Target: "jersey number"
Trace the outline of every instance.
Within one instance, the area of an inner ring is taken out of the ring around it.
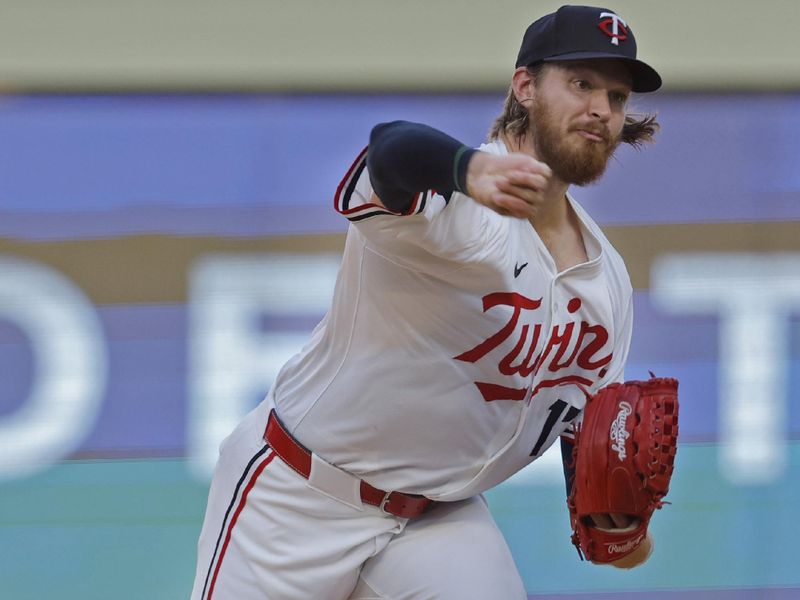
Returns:
[[[548,407],[549,414],[545,422],[539,437],[530,454],[530,456],[538,455],[539,452],[555,426],[567,407],[569,408],[561,420],[564,424],[571,421],[579,414],[580,410],[568,404],[559,398],[553,404]]]

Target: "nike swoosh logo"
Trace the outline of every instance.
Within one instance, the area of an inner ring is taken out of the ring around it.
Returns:
[[[514,272],[514,277],[517,278],[525,267],[529,264],[527,262],[520,265],[517,264],[519,263],[515,263]]]

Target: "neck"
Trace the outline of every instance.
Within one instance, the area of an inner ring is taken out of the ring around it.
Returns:
[[[570,211],[566,196],[569,184],[554,176],[551,180],[544,194],[544,201],[538,210],[535,218],[531,219],[531,223],[538,232],[549,229],[555,229],[565,226],[570,220]],[[537,160],[541,160],[537,155],[532,137],[527,134],[513,139],[504,135],[502,139],[509,153],[515,152],[527,154]]]

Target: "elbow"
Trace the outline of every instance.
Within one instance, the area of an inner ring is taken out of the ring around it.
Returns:
[[[407,125],[404,121],[395,121],[376,125],[371,131],[366,160],[367,169],[373,190],[385,207],[392,211],[402,213],[413,203],[414,191],[405,181],[401,172],[407,162],[404,157],[408,152],[407,144],[403,135]]]
[[[391,178],[390,166],[397,160],[395,154],[398,150],[397,140],[399,131],[402,127],[402,120],[376,124],[371,131],[367,156],[367,165],[371,178],[378,181],[386,181]]]

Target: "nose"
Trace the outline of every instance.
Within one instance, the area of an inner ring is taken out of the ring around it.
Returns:
[[[609,99],[606,93],[602,90],[594,90],[594,92],[591,96],[589,110],[590,114],[604,123],[609,121],[612,113]]]

